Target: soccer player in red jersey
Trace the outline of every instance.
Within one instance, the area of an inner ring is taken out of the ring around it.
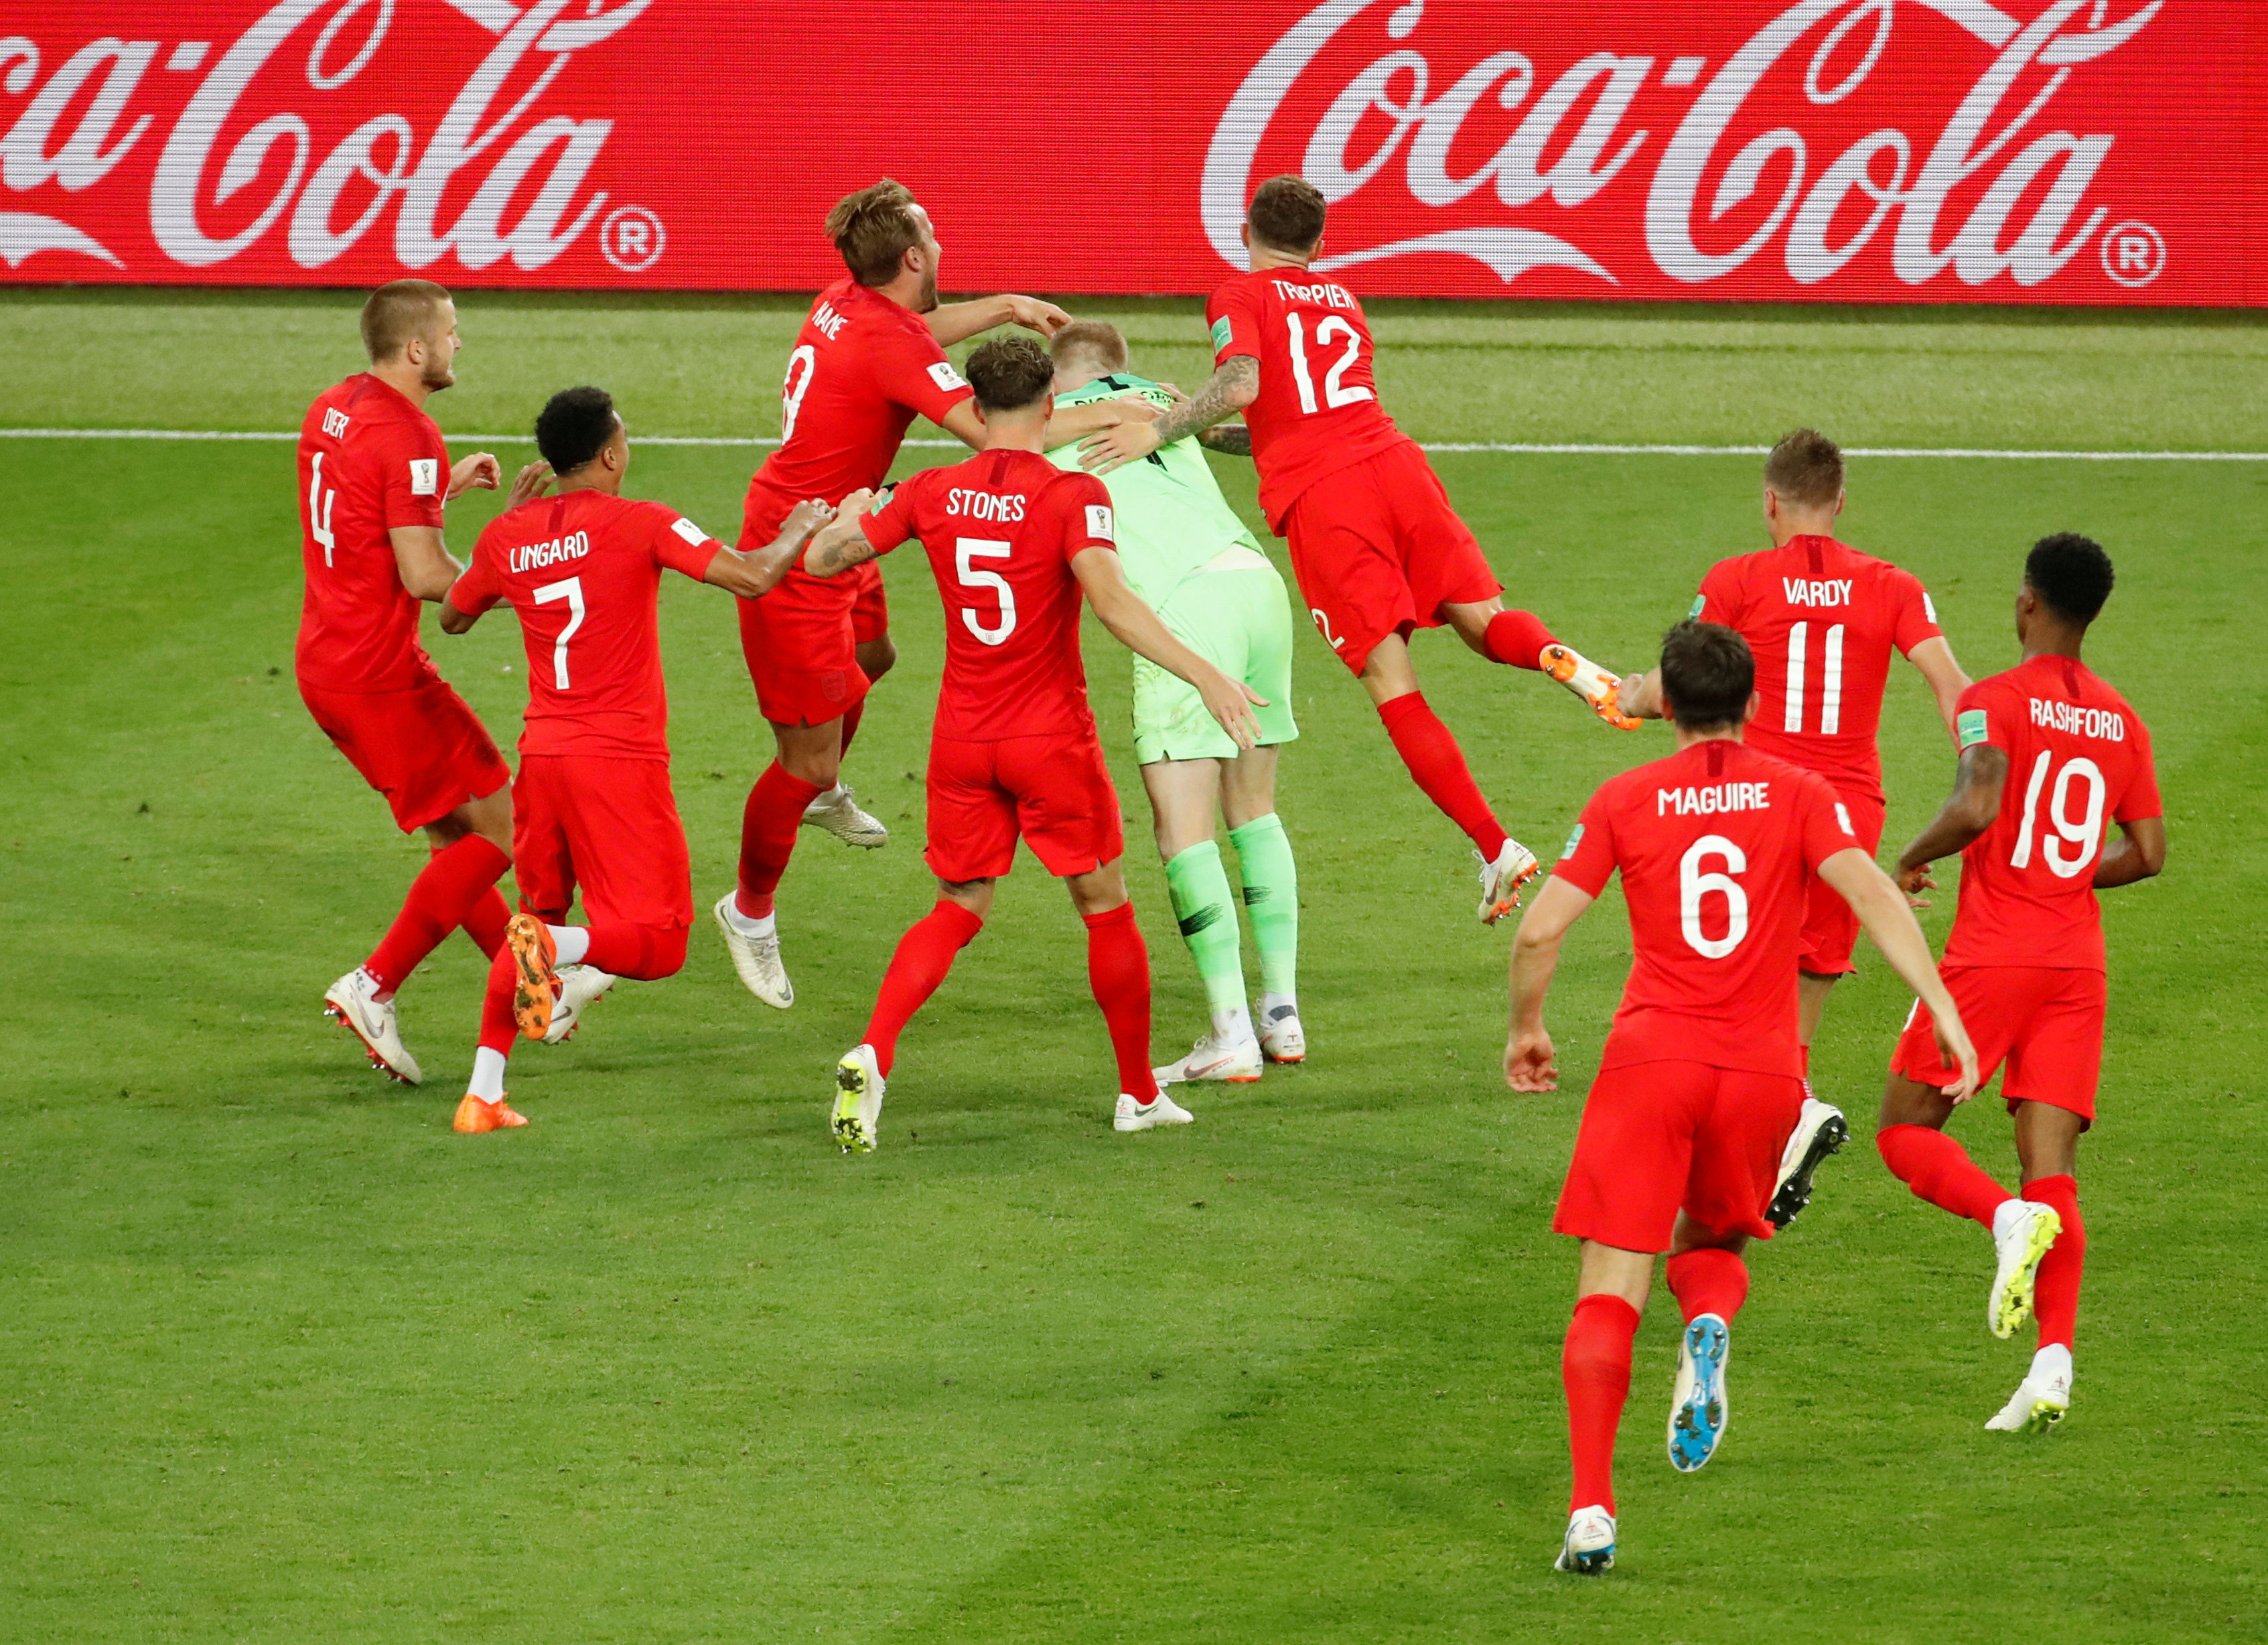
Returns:
[[[913,417],[921,415],[976,447],[983,435],[965,384],[943,349],[996,326],[1013,323],[1048,336],[1070,320],[1061,309],[1026,296],[1005,295],[940,306],[936,284],[941,252],[926,213],[902,185],[887,179],[844,197],[830,212],[826,227],[849,272],[816,299],[791,354],[782,390],[782,441],[751,479],[740,543],[747,550],[770,542],[790,510],[806,497],[833,503],[883,482]],[[796,566],[770,597],[739,607],[743,647],[762,712],[773,730],[777,753],[745,804],[737,886],[713,910],[740,977],[761,1001],[786,1009],[794,999],[776,932],[775,894],[803,823],[821,827],[854,846],[880,847],[887,833],[838,782],[842,758],[858,727],[868,687],[895,662],[881,579],[873,566],[831,581],[811,577]],[[1088,410],[1077,426],[1088,430],[1136,413],[1122,408]]]
[[[787,513],[777,541],[759,557],[725,548],[667,505],[620,497],[630,452],[626,431],[607,393],[586,386],[554,395],[535,423],[541,462],[521,477],[529,498],[491,521],[443,605],[444,631],[462,634],[499,600],[514,608],[526,651],[529,696],[512,802],[515,868],[522,903],[491,965],[469,1089],[455,1113],[455,1130],[479,1133],[526,1124],[507,1101],[503,1080],[514,1033],[544,1039],[559,995],[558,967],[582,963],[612,975],[657,980],[681,969],[694,914],[688,847],[672,793],[666,740],[667,711],[657,624],[658,586],[665,568],[752,600],[768,593],[828,509],[807,503]],[[588,925],[564,924],[579,885]],[[557,495],[541,496],[556,475]]]
[[[1543,1008],[1565,933],[1620,870],[1635,961],[1588,1095],[1553,1228],[1581,1240],[1577,1302],[1562,1354],[1574,1472],[1570,1520],[1557,1568],[1591,1575],[1612,1566],[1616,1538],[1612,1450],[1631,1373],[1631,1346],[1659,1252],[1685,1324],[1667,1441],[1672,1466],[1689,1473],[1708,1462],[1727,1422],[1728,1326],[1748,1294],[1742,1249],[1751,1237],[1769,1238],[1777,1166],[1801,1110],[1794,958],[1808,905],[1807,881],[1815,874],[1844,897],[1895,970],[1928,1002],[1956,1095],[1974,1088],[1977,1059],[1911,911],[1856,837],[1847,808],[1823,778],[1744,745],[1742,730],[1757,707],[1752,654],[1731,628],[1688,621],[1666,637],[1660,666],[1663,712],[1675,722],[1679,751],[1608,781],[1589,800],[1557,866],[1521,921],[1512,961],[1507,1084],[1523,1093],[1556,1089],[1556,1057]]]
[[[844,1152],[872,1150],[899,1032],[938,986],[990,911],[996,880],[1010,872],[1019,837],[1067,888],[1089,931],[1089,981],[1108,1026],[1119,1074],[1114,1128],[1131,1132],[1191,1119],[1156,1085],[1150,1062],[1150,992],[1147,953],[1124,885],[1120,811],[1088,701],[1079,643],[1082,593],[1107,629],[1132,650],[1190,683],[1241,749],[1251,749],[1258,729],[1247,703],[1261,700],[1182,643],[1127,584],[1117,558],[1109,491],[1091,475],[1057,468],[1044,456],[1055,367],[1046,350],[1026,338],[987,343],[968,362],[986,447],[969,461],[912,476],[874,513],[844,511],[811,542],[804,564],[815,576],[836,577],[916,536],[926,549],[946,609],[947,650],[927,771],[927,862],[939,882],[939,903],[901,939],[861,1043],[839,1059],[832,1128]]]
[[[419,601],[440,600],[460,568],[443,543],[444,504],[471,487],[494,488],[500,472],[492,454],[473,454],[453,466],[425,402],[454,383],[453,361],[461,346],[453,299],[442,286],[414,278],[384,284],[366,299],[359,322],[371,367],[320,395],[304,419],[297,460],[306,591],[294,661],[299,691],[313,719],[372,788],[384,794],[401,830],[425,830],[433,851],[384,940],[364,962],[326,991],[323,1009],[357,1036],[376,1067],[412,1085],[422,1073],[399,1036],[394,994],[419,963],[458,926],[489,955],[499,948],[509,912],[494,886],[509,863],[511,773],[469,706],[438,676],[418,638]]]
[[[1532,852],[1508,837],[1471,775],[1454,738],[1422,696],[1407,642],[1413,630],[1449,624],[1473,651],[1492,661],[1546,672],[1576,691],[1609,724],[1635,727],[1616,708],[1617,680],[1557,640],[1532,612],[1504,609],[1501,586],[1419,448],[1381,409],[1373,378],[1372,341],[1359,301],[1344,286],[1308,273],[1322,245],[1326,204],[1315,188],[1287,174],[1261,184],[1242,231],[1252,268],[1222,283],[1207,307],[1217,369],[1196,397],[1149,424],[1127,423],[1086,440],[1082,461],[1104,475],[1241,411],[1249,427],[1263,508],[1272,529],[1287,539],[1295,575],[1321,635],[1368,690],[1390,738],[1420,789],[1470,837],[1482,861],[1480,919],[1492,924],[1517,904],[1522,887],[1541,872]]]
[[[1742,634],[1756,660],[1762,709],[1746,734],[1749,746],[1826,777],[1850,813],[1860,844],[1870,854],[1878,850],[1887,813],[1876,734],[1893,654],[1904,654],[1927,681],[1949,738],[1958,697],[1970,684],[1936,621],[1933,604],[1917,577],[1841,543],[1830,534],[1845,502],[1844,457],[1836,444],[1814,430],[1798,429],[1776,444],[1764,464],[1763,508],[1772,549],[1720,561],[1705,577],[1690,616],[1729,625]],[[1799,955],[1800,1042],[1806,1061],[1831,988],[1852,970],[1859,922],[1834,889],[1815,881]],[[1841,1111],[1808,1096],[1804,1120],[1792,1143],[1771,1220],[1782,1226],[1808,1200],[1812,1170],[1848,1135]],[[1625,712],[1642,717],[1659,716],[1659,682],[1651,675],[1623,682]]]
[[[1932,1044],[1932,1001],[1918,1006],[1893,1056],[1877,1140],[1885,1162],[1918,1195],[1992,1232],[1999,1258],[1987,1306],[1990,1329],[2003,1339],[2036,1311],[2039,1345],[2026,1377],[1988,1429],[2045,1431],[2069,1408],[2072,1349],[2086,1239],[2075,1180],[2077,1140],[2094,1121],[2107,993],[2097,891],[2153,877],[2162,869],[2167,843],[2148,730],[2132,707],[2080,660],[2086,633],[2113,589],[2113,566],[2102,547],[2083,536],[2064,533],[2041,540],[2029,553],[2014,611],[2022,663],[1970,686],[1957,704],[1957,786],[1939,815],[1901,853],[1896,874],[1910,895],[1933,888],[1932,864],[1955,851],[1963,853],[1957,907],[1940,973],[1965,1020],[1976,1026],[1984,1079],[2005,1063],[2002,1094],[2014,1123],[2021,1196],[2009,1194],[1941,1129],[1968,1091],[1950,1083]]]

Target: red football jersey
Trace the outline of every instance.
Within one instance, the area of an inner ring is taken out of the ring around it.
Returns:
[[[1079,645],[1082,591],[1070,561],[1088,548],[1115,549],[1115,527],[1108,488],[1091,474],[1061,471],[1037,453],[1005,450],[983,453],[955,466],[924,471],[896,485],[882,507],[860,521],[870,542],[883,553],[916,536],[927,550],[945,608],[948,645],[934,727],[936,737],[978,741],[1094,730]]]
[[[1756,660],[1756,684],[1763,703],[1745,734],[1751,747],[1827,777],[1837,786],[1880,800],[1882,797],[1877,732],[1893,648],[1901,655],[1940,633],[1932,601],[1917,578],[1898,567],[1822,536],[1798,536],[1785,546],[1721,561],[1705,576],[1692,615],[1736,629],[1747,641]]]
[[[2076,660],[2045,654],[1971,685],[1959,700],[1956,725],[1962,749],[1985,744],[2002,749],[2010,760],[1999,817],[1964,852],[1955,919],[1944,952],[1948,965],[2105,969],[2104,948],[2092,876],[2110,825],[2162,815],[2148,729],[2118,693]]]
[[[1632,966],[1602,1057],[1602,1068],[1668,1059],[1696,1060],[1727,1069],[1799,1074],[1797,960],[1810,873],[1842,850],[1860,848],[1845,807],[1823,778],[1735,742],[1714,738],[1611,778],[1591,799],[1554,873],[1594,896],[1619,868],[1635,948]]]
[[[350,377],[317,398],[304,420],[298,449],[298,495],[302,523],[305,593],[294,664],[299,680],[321,690],[369,692],[411,689],[438,676],[418,638],[419,602],[402,585],[388,531],[396,527],[441,527],[451,462],[434,421],[394,388],[371,374]]]
[[[529,698],[519,749],[524,754],[666,759],[666,704],[657,621],[658,584],[665,566],[699,581],[721,545],[665,504],[633,501],[585,489],[527,503],[497,518],[482,531],[468,566],[447,596],[458,609],[471,615],[506,600],[519,616],[527,660]]]
[[[1207,308],[1216,365],[1235,356],[1250,356],[1260,363],[1259,396],[1244,410],[1259,477],[1259,501],[1273,529],[1281,532],[1284,517],[1310,483],[1407,439],[1379,403],[1373,372],[1373,343],[1359,301],[1344,287],[1298,269],[1270,269],[1233,276],[1215,289]]]

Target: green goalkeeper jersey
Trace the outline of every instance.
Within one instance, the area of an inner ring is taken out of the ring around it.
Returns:
[[[1128,583],[1153,608],[1161,607],[1187,578],[1229,550],[1242,547],[1260,554],[1257,539],[1226,502],[1197,439],[1190,436],[1166,446],[1140,461],[1128,464],[1102,477],[1111,495],[1118,550]],[[1060,408],[1133,393],[1167,405],[1173,399],[1157,382],[1122,373],[1102,376],[1057,399]],[[1074,441],[1049,454],[1050,461],[1067,470],[1079,470],[1079,446]]]

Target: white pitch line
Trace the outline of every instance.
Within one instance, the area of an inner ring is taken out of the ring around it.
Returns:
[[[2037,450],[1958,447],[1845,447],[1845,456],[1894,459],[2084,461],[2268,462],[2268,452],[2190,451]],[[1420,442],[1428,453],[1601,456],[1758,456],[1771,449],[1764,446],[1589,443],[1460,442]],[[0,428],[0,439],[125,439],[230,442],[278,442],[297,440],[297,432],[139,429]],[[639,436],[639,444],[663,446],[717,447],[772,447],[780,443],[775,439],[744,437]],[[445,437],[455,444],[531,444],[530,435],[505,433],[457,433]],[[902,443],[910,448],[964,450],[958,440],[909,439]]]

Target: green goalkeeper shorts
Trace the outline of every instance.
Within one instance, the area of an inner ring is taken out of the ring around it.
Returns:
[[[1288,742],[1299,735],[1291,704],[1292,614],[1284,582],[1271,563],[1250,550],[1232,550],[1208,567],[1189,575],[1159,610],[1169,631],[1233,680],[1241,680],[1267,703],[1253,707],[1262,746]],[[1138,763],[1236,756],[1238,747],[1209,712],[1196,689],[1145,658],[1134,658],[1132,706]]]

